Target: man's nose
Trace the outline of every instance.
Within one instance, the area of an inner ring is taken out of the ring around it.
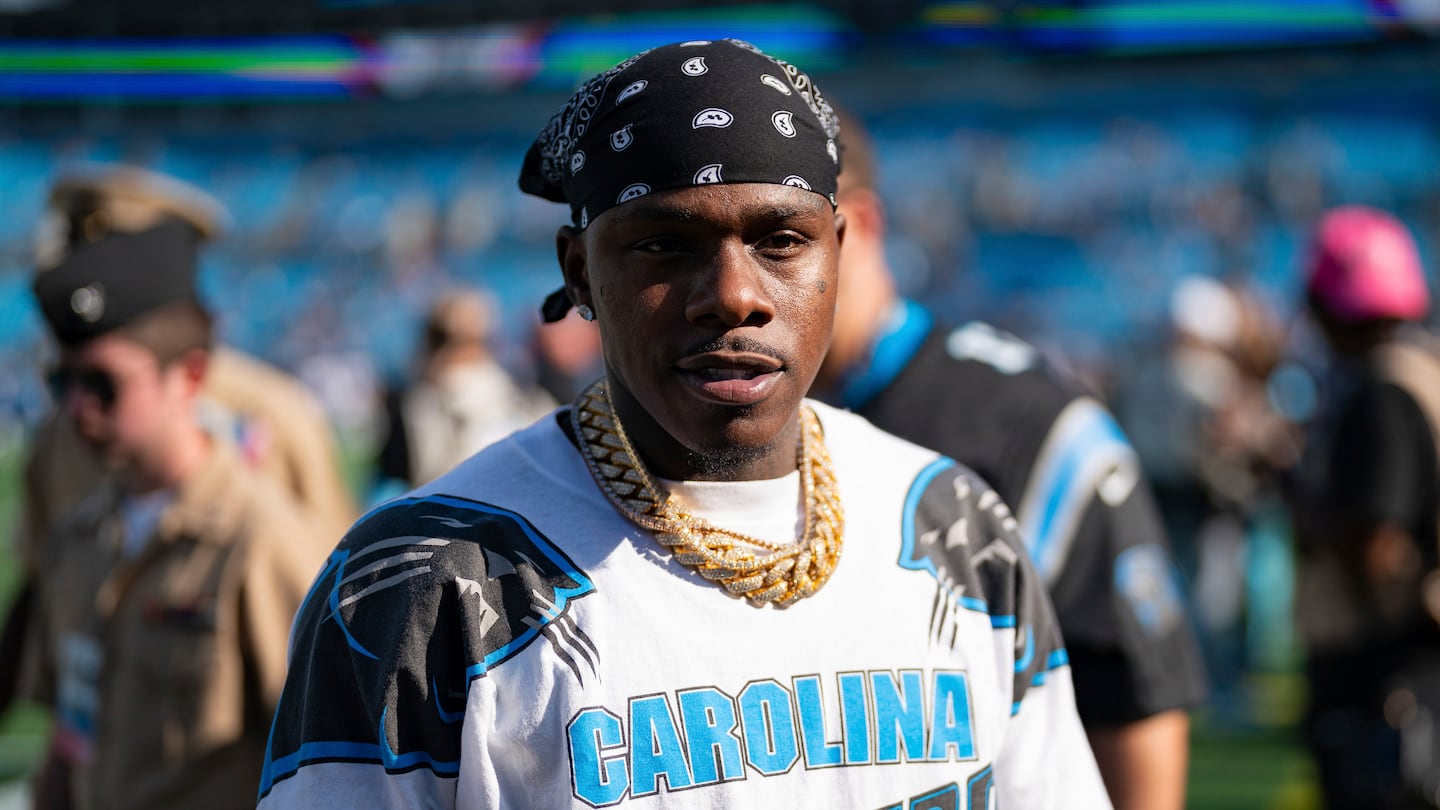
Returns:
[[[727,240],[719,246],[706,271],[697,274],[695,287],[687,304],[686,315],[690,321],[697,324],[712,321],[726,328],[735,328],[743,325],[758,326],[769,322],[775,315],[774,304],[767,289],[765,269],[746,244],[738,240]]]

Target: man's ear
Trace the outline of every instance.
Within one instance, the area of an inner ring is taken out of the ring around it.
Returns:
[[[884,206],[878,194],[869,188],[854,188],[845,191],[841,196],[838,212],[844,214],[851,239],[883,239],[885,224],[885,215]]]
[[[203,388],[209,365],[210,353],[203,349],[190,349],[171,363],[172,367],[176,369],[188,391],[193,394],[197,394]]]
[[[570,226],[562,226],[558,231],[556,237],[557,259],[562,271],[566,291],[572,303],[577,306],[584,304],[593,307],[590,284],[588,276],[588,259],[584,234]]]

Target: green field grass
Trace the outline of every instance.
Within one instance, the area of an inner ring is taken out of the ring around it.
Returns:
[[[1319,795],[1315,786],[1313,764],[1294,733],[1288,729],[1230,731],[1206,728],[1202,723],[1193,733],[1187,799],[1189,810],[1320,810]]]
[[[34,762],[38,759],[48,726],[46,714],[35,706],[19,706],[0,719],[0,782],[28,772]],[[19,572],[13,556],[13,528],[18,520],[20,483],[20,454],[14,451],[0,454],[0,533],[0,591],[0,612],[8,609],[19,579]]]
[[[19,452],[0,452],[0,610],[8,609],[9,602],[18,583],[19,572],[13,558],[13,538],[14,528],[18,520],[19,506],[21,458]]]

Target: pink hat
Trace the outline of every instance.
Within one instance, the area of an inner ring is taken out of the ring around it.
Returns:
[[[1414,321],[1424,318],[1429,309],[1429,295],[1424,274],[1413,238],[1403,224],[1390,214],[1364,206],[1345,206],[1330,210],[1321,219],[1311,250],[1307,291],[1332,317],[1351,323],[1386,318]]]

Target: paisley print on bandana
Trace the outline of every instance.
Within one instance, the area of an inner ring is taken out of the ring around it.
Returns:
[[[651,192],[709,183],[774,183],[806,188],[830,199],[836,189],[839,163],[834,143],[839,131],[835,113],[806,74],[738,39],[676,43],[644,52],[587,81],[545,127],[528,151],[519,181],[523,191],[571,205],[572,221],[582,229],[608,209],[635,198],[639,187]],[[776,109],[780,98],[787,109]]]

